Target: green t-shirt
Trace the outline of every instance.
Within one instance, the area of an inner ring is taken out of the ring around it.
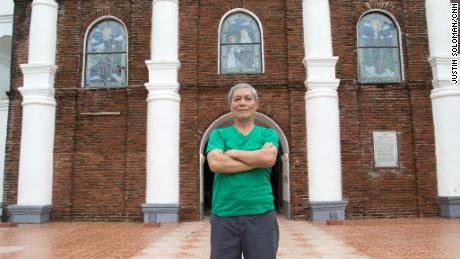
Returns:
[[[221,216],[235,216],[259,214],[274,209],[274,201],[270,179],[271,168],[256,168],[251,170],[239,173],[229,174],[215,173],[214,177],[212,203],[212,213]],[[210,136],[206,153],[214,149],[219,149],[223,151],[234,149],[248,151],[257,150],[261,148],[266,142],[270,142],[279,149],[278,143],[279,139],[276,131],[270,128],[266,128],[255,125],[251,132],[246,136],[240,133],[234,125],[226,128],[217,128],[213,130]]]

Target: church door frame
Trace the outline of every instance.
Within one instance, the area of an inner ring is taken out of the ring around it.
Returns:
[[[255,124],[261,126],[273,128],[278,134],[281,146],[280,146],[282,166],[283,192],[282,198],[283,202],[283,210],[282,212],[287,219],[291,219],[290,184],[289,150],[288,142],[284,133],[277,123],[262,113],[256,112],[254,116]],[[227,113],[216,120],[208,127],[202,138],[200,146],[200,215],[202,220],[204,217],[204,175],[205,151],[204,149],[207,143],[211,133],[214,128],[220,128],[232,125],[233,123],[233,119],[231,113]]]

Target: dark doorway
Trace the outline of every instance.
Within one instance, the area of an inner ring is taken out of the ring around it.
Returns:
[[[208,218],[211,214],[212,194],[213,185],[214,177],[214,173],[210,171],[209,165],[207,160],[205,160],[203,170],[203,193],[204,197],[203,206],[203,216]]]
[[[277,159],[277,161],[273,167],[272,166],[272,171],[270,177],[270,182],[271,182],[274,199],[274,203],[275,209],[278,213],[283,211],[283,180],[282,167],[282,163],[281,159]]]

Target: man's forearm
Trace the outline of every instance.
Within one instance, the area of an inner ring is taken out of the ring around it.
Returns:
[[[239,161],[224,154],[213,154],[213,155],[208,161],[211,171],[219,173],[237,173],[246,171],[256,168],[241,161]]]
[[[276,160],[276,149],[261,149],[257,150],[251,151],[235,150],[230,151],[232,152],[225,153],[232,158],[239,161],[243,162],[243,163],[256,168],[265,168],[272,167]]]

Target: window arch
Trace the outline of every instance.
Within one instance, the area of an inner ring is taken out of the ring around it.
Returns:
[[[121,22],[114,18],[108,17],[95,22],[93,26],[90,26],[87,32],[87,37],[85,43],[85,60],[84,83],[84,87],[119,87],[127,85],[127,35],[125,27]]]
[[[222,19],[219,32],[219,73],[224,74],[254,74],[263,73],[263,41],[262,32],[259,20],[251,13],[243,9],[235,9],[226,14]]]
[[[358,79],[360,83],[398,83],[402,81],[402,68],[400,38],[400,31],[398,26],[394,20],[388,15],[379,11],[372,11],[363,15],[358,24],[358,58],[359,74]]]

